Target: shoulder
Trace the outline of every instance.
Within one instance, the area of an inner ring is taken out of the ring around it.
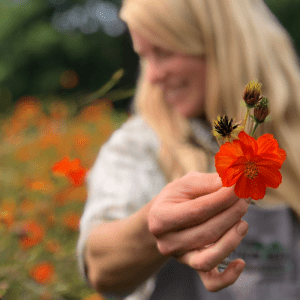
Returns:
[[[128,121],[124,123],[121,127],[114,132],[108,142],[103,146],[106,147],[119,145],[128,146],[132,146],[134,145],[139,147],[148,147],[158,150],[159,144],[159,140],[156,134],[152,129],[140,115],[134,115],[128,119]]]
[[[162,175],[157,160],[157,155],[159,151],[159,140],[157,136],[147,123],[138,115],[132,117],[113,133],[109,140],[102,146],[95,162],[87,177],[87,181],[90,192],[90,196],[97,191],[102,193],[106,190],[108,194],[112,194],[112,189],[116,195],[116,185],[119,189],[124,194],[126,190],[139,184],[143,185],[148,181],[149,186],[153,185],[155,180],[161,182]]]
[[[156,160],[156,155],[159,150],[159,139],[155,133],[140,115],[134,115],[129,119],[118,129],[114,132],[110,138],[101,148],[93,169],[101,162],[102,165],[106,161],[110,161],[110,163],[123,160],[123,166],[125,162],[131,163],[135,160],[140,161],[145,161],[155,157]]]

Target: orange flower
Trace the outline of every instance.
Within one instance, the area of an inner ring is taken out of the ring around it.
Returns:
[[[69,179],[74,186],[78,186],[83,184],[85,179],[85,177],[87,170],[80,165],[80,160],[76,159],[72,161],[70,161],[68,157],[66,157],[60,161],[53,166],[52,169],[53,172],[62,174],[69,178]]]
[[[34,221],[28,221],[24,223],[21,227],[21,231],[22,233],[20,237],[21,238],[20,243],[21,248],[25,250],[34,246],[40,243],[43,239],[45,234],[44,229],[43,227],[42,227],[33,220]]]
[[[79,227],[80,217],[77,213],[70,212],[66,214],[65,214],[63,218],[63,224],[68,228],[72,230],[77,231]]]
[[[50,240],[46,241],[44,245],[47,252],[52,253],[56,253],[60,250],[61,246],[59,242],[55,240]]]
[[[105,298],[100,295],[101,294],[95,293],[93,294],[92,294],[88,296],[87,296],[82,300],[105,300]]]
[[[18,118],[20,118],[24,120],[28,120],[36,116],[40,113],[41,113],[41,107],[42,107],[40,102],[39,99],[33,96],[23,96],[16,102],[14,110],[14,115]]]
[[[235,184],[235,194],[241,198],[248,198],[250,197],[255,200],[262,199],[265,195],[267,187],[277,188],[282,181],[282,176],[279,170],[281,167],[286,157],[286,152],[282,149],[279,148],[278,143],[271,134],[265,134],[257,139],[257,141],[243,131],[238,134],[239,139],[235,140],[231,143],[228,142],[221,146],[219,151],[215,157],[215,163],[216,169],[222,181],[224,187],[229,187]]]
[[[14,224],[16,211],[17,205],[14,199],[12,198],[7,198],[2,201],[0,208],[0,223],[2,223],[4,224],[9,228]]]
[[[39,283],[44,284],[50,283],[53,279],[54,275],[54,267],[51,263],[45,262],[44,263],[40,263],[34,266],[30,271],[30,275],[33,279]]]

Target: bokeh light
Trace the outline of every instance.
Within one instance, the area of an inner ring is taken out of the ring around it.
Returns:
[[[82,5],[78,4],[63,12],[54,12],[52,19],[52,26],[57,30],[63,32],[68,32],[72,31],[79,30],[84,34],[91,34],[95,33],[100,30],[101,30],[110,36],[115,37],[119,36],[125,32],[126,28],[125,24],[118,17],[118,8],[115,4],[105,1],[101,1],[91,0]]]

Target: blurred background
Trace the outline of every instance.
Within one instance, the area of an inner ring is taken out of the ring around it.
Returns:
[[[138,73],[138,58],[133,51],[130,37],[127,28],[117,17],[122,0],[0,0],[0,199],[0,300],[101,300],[105,299],[89,287],[79,275],[76,256],[79,222],[86,200],[85,176],[92,166],[100,148],[115,130],[123,124],[130,114],[130,105]],[[266,0],[267,4],[290,34],[297,50],[300,54],[300,0]]]
[[[82,96],[95,91],[110,79],[113,73],[122,68],[126,71],[116,88],[128,89],[134,86],[137,70],[137,58],[132,50],[130,37],[124,23],[119,20],[117,16],[121,1],[117,0],[104,1],[97,0],[2,0],[0,6],[0,110],[3,111],[17,100],[20,96],[29,95],[40,97],[52,95],[58,95],[70,101],[83,101]],[[125,108],[129,98],[117,102],[116,108]]]
[[[42,96],[52,94],[67,98],[71,101],[81,101],[84,94],[96,91],[100,87],[107,82],[113,73],[122,67],[126,71],[116,88],[129,89],[134,87],[137,71],[138,58],[132,50],[130,37],[124,23],[118,19],[118,11],[122,0],[1,0],[0,10],[0,111],[3,111],[17,100],[20,96],[29,95]],[[300,21],[299,17],[300,5],[300,0],[266,0],[266,2],[291,35],[298,50],[300,49]],[[113,105],[118,109],[126,108],[130,97],[125,98],[117,102]]]

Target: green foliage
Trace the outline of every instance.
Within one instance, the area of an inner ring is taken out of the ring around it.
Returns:
[[[282,24],[286,29],[293,39],[294,43],[299,55],[300,55],[300,21],[299,17],[300,5],[300,0],[265,0],[266,3]]]
[[[71,8],[75,5],[83,6],[86,1],[66,1],[66,6],[57,10],[48,0],[22,0],[16,1],[4,0],[0,5],[0,96],[6,95],[0,106],[0,112],[11,103],[16,102],[18,98],[24,95],[34,95],[39,96],[50,95],[69,95],[70,102],[79,93],[86,93],[95,90],[106,82],[111,73],[124,66],[126,70],[126,74],[119,84],[118,88],[132,88],[134,84],[133,79],[137,65],[137,58],[131,53],[134,59],[128,62],[126,58],[126,52],[131,51],[131,45],[128,36],[124,35],[117,37],[109,36],[99,29],[95,34],[84,34],[77,30],[63,32],[54,28],[52,20],[53,15]],[[78,85],[68,88],[62,85],[61,76],[66,70],[73,70],[78,76]],[[119,1],[111,1],[117,5],[120,5]]]

